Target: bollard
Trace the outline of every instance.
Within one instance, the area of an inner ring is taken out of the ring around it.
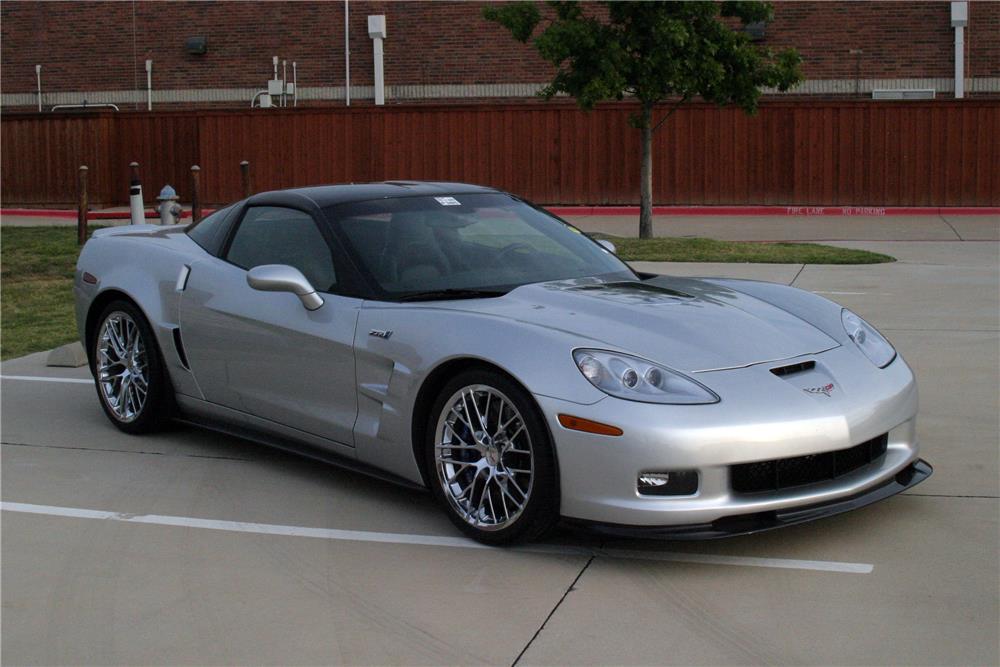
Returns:
[[[87,185],[88,167],[84,165],[79,167],[78,188],[78,208],[77,237],[78,245],[83,245],[87,239],[88,217],[88,198]]]
[[[194,164],[191,168],[192,198],[192,220],[196,223],[200,221],[202,217],[201,213],[200,194],[199,190],[200,186],[200,167]]]
[[[141,183],[139,179],[138,162],[131,162],[129,166],[131,172],[130,195],[129,199],[131,224],[136,225],[145,224],[145,216],[143,202]]]
[[[249,198],[251,194],[249,162],[245,160],[240,163],[242,195],[244,199]]]

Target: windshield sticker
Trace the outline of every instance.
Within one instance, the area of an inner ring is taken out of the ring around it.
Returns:
[[[459,206],[461,205],[459,201],[453,197],[433,197],[437,202],[443,206]]]

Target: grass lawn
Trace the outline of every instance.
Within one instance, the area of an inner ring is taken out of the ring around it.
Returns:
[[[72,280],[78,252],[75,227],[3,227],[0,232],[0,315],[3,319],[0,334],[0,358],[6,359],[52,348],[73,341],[77,338],[73,305]]]
[[[72,280],[78,252],[74,227],[4,227],[0,232],[0,299],[2,322],[0,329],[0,358],[7,359],[52,348],[77,339],[73,307]],[[631,261],[740,262],[830,264],[866,264],[896,261],[891,257],[871,252],[805,243],[773,243],[720,241],[698,238],[660,238],[643,240],[595,234],[594,238],[606,238],[615,242],[620,258]]]
[[[650,239],[626,238],[597,233],[590,235],[594,238],[610,240],[615,244],[618,256],[627,261],[715,262],[738,263],[841,264],[868,264],[894,262],[894,258],[886,255],[862,250],[844,248],[811,243],[724,241],[702,238],[681,238],[665,237]]]

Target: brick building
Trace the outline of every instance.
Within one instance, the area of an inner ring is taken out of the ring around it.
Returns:
[[[42,109],[65,104],[114,103],[124,110],[145,109],[147,100],[147,60],[151,61],[152,108],[246,107],[273,75],[272,56],[287,62],[288,81],[296,71],[299,106],[337,106],[345,103],[345,41],[349,41],[350,93],[353,104],[371,104],[373,96],[373,45],[368,33],[368,15],[385,15],[384,70],[386,103],[515,99],[529,100],[552,75],[551,66],[539,59],[532,48],[515,42],[503,29],[482,19],[479,2],[375,2],[363,0],[321,2],[33,2],[6,0],[1,4],[0,103],[7,111],[36,109],[39,65]],[[950,1],[924,2],[776,2],[776,19],[764,29],[763,43],[773,47],[796,46],[804,58],[805,83],[790,94],[801,96],[851,96],[871,98],[874,89],[933,89],[938,98],[952,98],[955,88],[955,40]],[[966,96],[1000,97],[1000,1],[969,1],[964,53]],[[188,46],[188,38],[204,38],[204,53]],[[349,40],[345,40],[345,4],[349,9]]]

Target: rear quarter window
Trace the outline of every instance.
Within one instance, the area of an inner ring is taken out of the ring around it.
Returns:
[[[225,238],[228,227],[226,223],[230,215],[235,210],[235,205],[231,205],[213,213],[199,221],[188,226],[185,231],[189,237],[209,253],[218,256]]]

